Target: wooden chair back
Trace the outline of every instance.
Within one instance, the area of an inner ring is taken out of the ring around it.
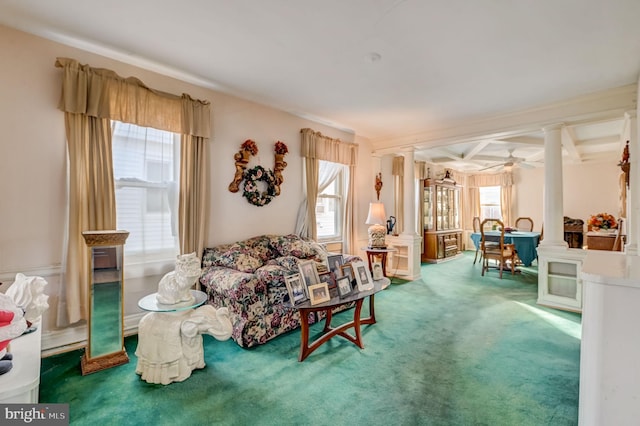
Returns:
[[[511,274],[515,273],[516,252],[513,244],[504,244],[504,225],[502,221],[498,219],[486,219],[480,224],[481,242],[480,248],[483,256],[482,275],[489,269],[489,260],[494,260],[498,262],[498,266],[500,274],[501,279],[506,260],[510,261]],[[500,235],[487,235],[486,232],[495,229]]]
[[[525,231],[532,232],[534,227],[534,224],[533,220],[529,217],[518,217],[515,222],[515,228],[519,230],[520,231]]]
[[[480,223],[481,225],[480,217],[476,216],[477,217],[473,217],[473,232],[479,232],[480,230]]]
[[[623,248],[624,243],[622,233],[622,232],[624,220],[625,219],[619,218],[617,222],[618,222],[618,226],[617,231],[612,250],[615,251],[624,251]]]

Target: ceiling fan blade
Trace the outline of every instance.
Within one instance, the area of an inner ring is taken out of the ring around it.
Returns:
[[[502,167],[505,165],[502,163],[498,164],[496,164],[491,166],[480,169],[477,171],[484,171],[492,169],[498,167]]]

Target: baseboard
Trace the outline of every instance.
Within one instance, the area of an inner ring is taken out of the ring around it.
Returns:
[[[57,330],[52,330],[42,333],[42,357],[46,357],[57,354],[84,348],[87,344],[87,325],[73,327]],[[124,335],[127,336],[137,334],[139,321],[148,312],[142,312],[130,315],[124,317]]]

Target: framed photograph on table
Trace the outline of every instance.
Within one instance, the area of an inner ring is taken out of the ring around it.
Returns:
[[[372,277],[368,267],[362,260],[357,262],[353,262],[352,265],[354,270],[358,291],[366,291],[374,289],[374,285]]]
[[[300,273],[300,275],[306,288],[314,284],[320,283],[318,272],[316,266],[316,262],[313,260],[306,260],[298,262],[298,266]]]
[[[335,274],[336,278],[342,276],[342,265],[344,265],[344,259],[342,254],[335,255],[329,255],[327,259],[328,261],[329,270]]]
[[[337,278],[337,284],[339,297],[343,298],[344,297],[350,294],[352,290],[351,281],[350,283],[349,277],[345,276],[344,276]]]
[[[320,276],[319,277],[320,282],[325,282],[327,283],[329,287],[335,286],[336,284],[336,277],[334,273],[329,271],[318,275]]]
[[[329,301],[331,298],[329,292],[328,285],[325,283],[320,283],[318,284],[314,284],[308,287],[309,293],[309,297],[311,305],[315,305],[321,303]]]
[[[292,305],[296,305],[303,302],[307,300],[307,294],[304,286],[301,279],[300,274],[296,273],[285,277],[285,282]]]
[[[330,297],[337,297],[338,295],[337,288],[336,277],[334,273],[330,271],[327,271],[327,272],[319,274],[320,282],[326,282],[328,286],[330,294]]]
[[[341,266],[342,276],[348,277],[350,284],[352,284],[353,285],[355,277],[353,268],[351,263],[348,263]]]
[[[379,261],[374,261],[372,264],[372,276],[373,280],[381,280],[384,276],[383,272],[382,263]]]

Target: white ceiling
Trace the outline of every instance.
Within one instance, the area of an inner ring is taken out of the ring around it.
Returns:
[[[640,0],[322,0],[183,0],[179,2],[148,0],[0,0],[0,23],[48,38],[268,105],[367,137],[377,146],[393,146],[392,140],[415,141],[416,156],[459,169],[476,170],[503,162],[510,153],[535,165],[542,159],[542,132],[513,132],[518,136],[476,138],[463,144],[449,137],[445,148],[425,149],[420,135],[461,123],[533,108],[613,88],[637,84],[640,68]],[[586,161],[605,152],[619,153],[626,120],[622,115],[572,124],[564,130],[565,156],[570,161]]]

